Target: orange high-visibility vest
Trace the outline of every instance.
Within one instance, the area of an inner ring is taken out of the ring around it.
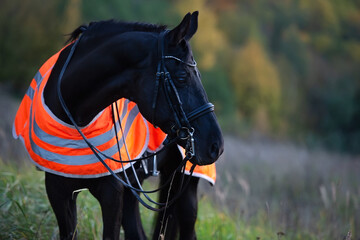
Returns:
[[[45,62],[33,79],[28,90],[21,103],[15,118],[13,130],[14,137],[22,140],[27,151],[34,162],[40,169],[60,175],[70,177],[87,178],[98,177],[111,174],[109,172],[95,156],[74,127],[62,121],[55,116],[45,104],[43,96],[43,92],[54,65],[59,57],[60,51]],[[149,139],[149,132],[147,123],[140,113],[136,104],[125,99],[122,99],[117,102],[121,117],[121,122],[124,132],[124,137],[118,127],[118,136],[120,141],[121,147],[120,155],[122,160],[137,158],[143,155],[147,147]],[[112,111],[110,106],[98,114],[87,126],[81,128],[82,131],[92,144],[107,155],[116,159],[120,159],[112,118]],[[114,172],[118,172],[130,165],[123,164],[106,159],[105,161]],[[120,119],[115,118],[117,125],[120,123]],[[123,140],[125,138],[126,149]]]
[[[15,118],[13,129],[13,137],[21,139],[30,157],[39,168],[45,171],[68,177],[85,178],[90,178],[110,175],[110,173],[94,155],[81,136],[73,126],[66,123],[57,118],[45,104],[43,96],[43,92],[52,70],[62,50],[61,50],[45,62],[34,77],[20,105]],[[154,128],[152,124],[148,123],[140,113],[136,104],[126,99],[121,99],[116,102],[120,113],[120,120],[115,116],[115,121],[117,125],[122,124],[124,132],[124,137],[118,127],[118,136],[121,147],[119,155],[112,116],[112,111],[110,106],[102,111],[86,126],[81,128],[81,130],[88,140],[96,147],[107,155],[117,159],[127,160],[137,158],[143,155],[146,150],[155,151],[160,149],[167,135],[158,128]],[[197,166],[194,173],[194,176],[202,177],[214,184],[216,175],[215,165],[209,170],[203,170],[208,166]],[[123,164],[107,159],[103,159],[114,172],[119,172],[131,165]],[[191,166],[187,164],[188,172]]]
[[[196,165],[196,166],[193,172],[192,176],[202,178],[206,180],[212,185],[214,185],[216,180],[216,166],[214,162],[213,164],[200,166],[201,165]],[[185,168],[185,174],[190,175],[190,171],[193,164],[189,161],[187,161]],[[178,148],[184,159],[185,155],[185,151],[182,147],[178,146]]]

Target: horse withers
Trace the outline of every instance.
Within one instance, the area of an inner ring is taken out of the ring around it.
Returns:
[[[216,161],[223,151],[223,139],[221,131],[201,83],[200,76],[189,45],[189,39],[196,33],[198,13],[187,14],[177,27],[169,31],[163,26],[147,24],[109,21],[97,22],[77,28],[71,36],[70,43],[46,62],[35,76],[19,108],[14,125],[14,136],[21,138],[33,162],[46,173],[45,183],[48,197],[58,221],[61,239],[71,239],[76,236],[76,189],[87,188],[99,201],[102,209],[104,226],[103,239],[118,239],[122,217],[124,185],[109,173],[119,173],[126,167],[123,161],[114,162],[114,158],[122,160],[135,157],[123,155],[126,144],[120,145],[117,139],[121,135],[135,150],[135,156],[141,155],[145,149],[139,149],[137,142],[146,141],[146,137],[124,136],[126,132],[118,132],[116,137],[113,129],[125,121],[125,130],[131,129],[131,120],[138,119],[136,115],[126,115],[126,120],[118,119],[111,121],[112,111],[109,106],[121,98],[127,98],[136,103],[142,115],[150,122],[168,134],[169,138],[185,148],[192,163],[200,165],[210,164]]]

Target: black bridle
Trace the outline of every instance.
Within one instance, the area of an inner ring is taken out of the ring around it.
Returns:
[[[175,124],[171,128],[171,132],[168,137],[171,139],[176,137],[188,141],[185,148],[186,154],[190,159],[195,157],[195,141],[193,136],[195,129],[191,126],[191,122],[203,115],[214,111],[214,105],[211,103],[207,103],[186,114],[183,109],[181,100],[176,87],[166,66],[165,61],[167,59],[172,59],[177,61],[190,67],[196,67],[196,62],[188,63],[174,56],[169,55],[165,55],[165,40],[166,34],[170,31],[166,30],[159,34],[158,43],[158,56],[160,57],[157,69],[154,94],[152,107],[153,111],[153,122],[154,124],[158,93],[161,85],[164,90],[165,97],[174,117]]]
[[[157,68],[154,98],[152,106],[154,117],[155,113],[158,93],[160,88],[160,83],[162,84],[167,102],[174,115],[175,123],[171,128],[171,132],[168,146],[180,139],[188,141],[185,148],[186,152],[186,156],[171,177],[173,177],[177,171],[184,170],[186,162],[195,156],[195,142],[193,137],[194,129],[189,123],[203,115],[214,111],[214,105],[210,103],[207,103],[197,108],[186,115],[182,107],[182,103],[175,85],[165,65],[165,59],[173,59],[191,67],[196,67],[196,62],[188,63],[174,56],[165,56],[164,51],[165,37],[168,31],[165,31],[160,33],[158,41],[160,56],[161,56]],[[88,146],[91,149],[95,156],[114,177],[126,187],[130,189],[134,195],[142,205],[151,210],[157,211],[161,211],[178,198],[186,187],[183,187],[182,187],[184,179],[181,180],[181,191],[179,191],[175,197],[166,203],[158,203],[150,199],[147,195],[147,193],[153,193],[161,189],[170,183],[170,179],[162,186],[155,190],[149,191],[144,191],[140,185],[140,189],[133,187],[130,183],[125,170],[124,171],[126,182],[117,175],[106,163],[103,158],[111,159],[111,160],[122,163],[131,163],[145,159],[157,154],[160,152],[136,159],[129,160],[115,159],[110,156],[108,156],[92,145],[83,133],[72,116],[61,94],[61,81],[64,74],[77,46],[81,39],[82,35],[73,43],[73,44],[66,60],[62,68],[58,78],[57,91],[60,103],[67,116]],[[140,197],[138,193],[143,193],[148,200],[153,203],[162,207],[159,209],[153,207],[144,202]],[[191,177],[196,165],[194,163],[189,173]],[[190,177],[185,184],[185,186],[190,182]],[[115,126],[115,132],[117,131]]]

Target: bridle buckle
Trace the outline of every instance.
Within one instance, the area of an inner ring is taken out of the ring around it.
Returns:
[[[177,130],[177,135],[179,139],[183,140],[187,140],[186,146],[185,149],[185,153],[189,160],[195,156],[195,141],[193,136],[195,131],[195,129],[191,127],[190,128],[186,127],[182,127]]]
[[[195,141],[193,135],[195,130],[193,129],[195,128],[191,128],[192,130],[193,131],[189,131],[188,144],[187,142],[186,150],[186,154],[189,159],[193,158],[195,155]]]

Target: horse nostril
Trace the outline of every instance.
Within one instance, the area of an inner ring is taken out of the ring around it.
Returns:
[[[210,148],[209,155],[211,159],[215,160],[220,156],[220,152],[219,145],[217,143],[213,143]]]

